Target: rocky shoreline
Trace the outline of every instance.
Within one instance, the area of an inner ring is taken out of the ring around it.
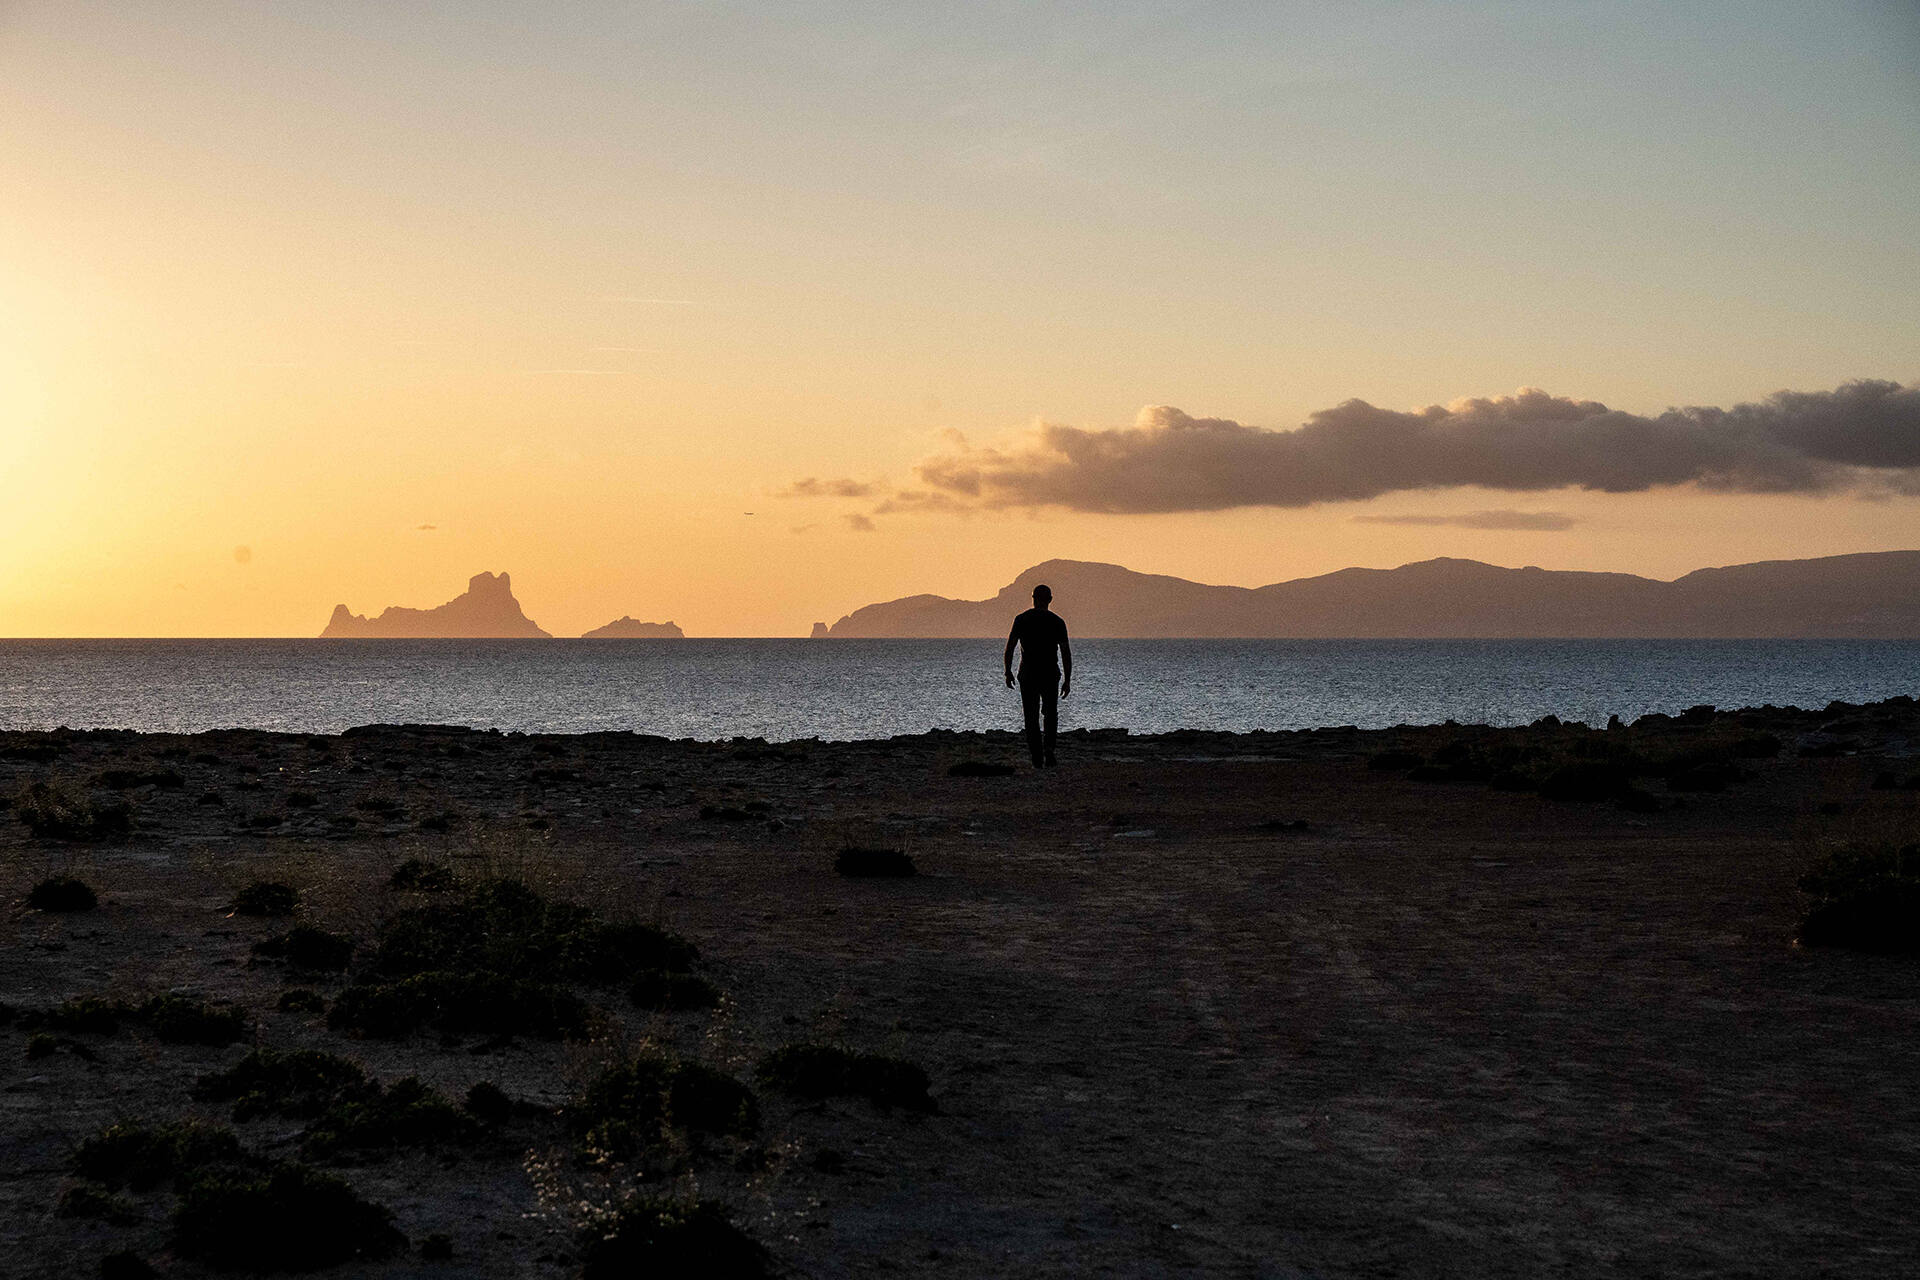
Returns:
[[[733,1273],[1483,1274],[1887,1270],[1916,1247],[1920,969],[1912,956],[1801,945],[1808,868],[1825,851],[1920,828],[1920,708],[1902,699],[1813,710],[1701,708],[1624,725],[1438,726],[1261,733],[1065,733],[1059,771],[1027,772],[1016,735],[935,733],[864,742],[671,741],[628,734],[522,735],[425,726],[373,726],[341,734],[0,732],[0,842],[12,945],[0,954],[0,1052],[15,1064],[0,1095],[0,1246],[23,1276],[71,1275],[108,1257],[182,1276],[222,1264],[218,1194],[348,1195],[388,1216],[347,1265],[356,1274],[571,1275],[662,1259],[618,1252],[643,1236],[719,1249]],[[346,1063],[333,1093],[241,1111],[211,1083],[303,1053]],[[104,1134],[132,1124],[179,1166],[141,1190],[101,1172]],[[65,877],[93,891],[90,910],[50,910],[35,888]],[[289,914],[237,910],[257,885],[284,886]],[[192,1151],[182,1124],[232,1133],[223,1156]],[[369,1113],[410,1139],[369,1142]]]

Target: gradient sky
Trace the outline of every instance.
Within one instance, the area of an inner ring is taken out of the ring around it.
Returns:
[[[1082,558],[1238,585],[1438,555],[1671,576],[1707,564],[1920,546],[1920,498],[1891,496],[1443,488],[1301,507],[1099,515],[1049,505],[877,514],[875,498],[776,496],[804,476],[914,489],[920,461],[1024,438],[1035,422],[1121,429],[1149,404],[1276,429],[1353,398],[1398,410],[1533,387],[1642,414],[1920,374],[1920,9],[1911,4],[954,4],[58,3],[0,0],[0,635],[315,635],[334,606],[437,605],[479,570],[509,571],[529,615],[564,636],[626,613],[705,635],[800,634],[861,604],[918,591],[982,597],[1045,557]]]

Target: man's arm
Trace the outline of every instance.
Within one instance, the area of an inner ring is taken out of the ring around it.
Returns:
[[[1060,646],[1063,678],[1060,695],[1064,697],[1070,693],[1073,664],[1070,643],[1066,625],[1063,620],[1060,625]]]
[[[1006,685],[1010,688],[1015,683],[1012,668],[1012,662],[1018,635],[1018,621],[1017,618],[1009,634],[1004,653],[1004,665]]]

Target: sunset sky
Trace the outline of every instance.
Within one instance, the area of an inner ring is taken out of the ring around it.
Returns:
[[[509,571],[528,615],[561,636],[628,614],[706,635],[796,635],[869,602],[921,591],[980,598],[1039,560],[1065,556],[1241,586],[1438,555],[1671,577],[1698,566],[1920,545],[1920,8],[1910,3],[1128,4],[49,3],[0,0],[0,636],[317,635],[333,606],[438,605],[480,570]],[[1727,419],[1666,409],[1761,405]]]

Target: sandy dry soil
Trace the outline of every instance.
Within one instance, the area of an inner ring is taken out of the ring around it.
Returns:
[[[250,879],[284,879],[303,890],[303,918],[368,939],[396,901],[385,877],[409,855],[524,874],[557,895],[663,922],[695,941],[730,1001],[720,1014],[651,1015],[610,1004],[627,1042],[650,1037],[749,1077],[757,1056],[789,1040],[824,1039],[912,1059],[931,1075],[936,1115],[883,1111],[859,1100],[800,1105],[767,1091],[757,1159],[694,1170],[789,1274],[1398,1276],[1913,1275],[1920,1262],[1920,959],[1797,948],[1798,878],[1821,840],[1919,817],[1915,790],[1872,788],[1876,774],[1920,770],[1920,717],[1906,707],[1748,716],[1783,745],[1722,792],[1674,794],[1651,780],[1652,813],[1367,768],[1368,757],[1396,744],[1427,753],[1468,730],[1066,737],[1057,771],[949,777],[955,761],[1019,759],[1011,735],[940,735],[853,744],[670,743],[621,735],[543,738],[389,729],[321,739],[268,735],[0,735],[0,794],[47,775],[85,782],[108,768],[176,769],[184,786],[134,788],[134,835],[102,846],[40,840],[0,813],[0,1000],[21,1011],[82,994],[187,990],[244,1004],[258,1044],[331,1048],[387,1080],[415,1072],[455,1097],[482,1078],[527,1101],[562,1108],[608,1044],[349,1039],[274,1004],[287,976],[249,950],[284,924],[229,915],[225,904]],[[169,1276],[200,1273],[167,1252],[166,1195],[147,1196],[131,1226],[55,1216],[77,1143],[117,1117],[226,1116],[189,1098],[191,1081],[246,1051],[160,1045],[133,1028],[30,1062],[19,1027],[0,1029],[0,1272],[25,1276],[86,1275],[105,1252],[133,1247]],[[413,1238],[448,1233],[454,1261],[399,1257],[367,1275],[568,1275],[577,1268],[571,1202],[611,1190],[569,1160],[561,1126],[528,1120],[488,1147],[354,1164],[341,1172]],[[923,874],[889,882],[836,876],[833,854],[848,842],[906,848]],[[97,911],[53,916],[25,907],[32,882],[64,869],[100,889]],[[287,1147],[299,1123],[265,1120],[240,1129],[262,1151]],[[354,807],[369,796],[397,801],[397,814]]]

